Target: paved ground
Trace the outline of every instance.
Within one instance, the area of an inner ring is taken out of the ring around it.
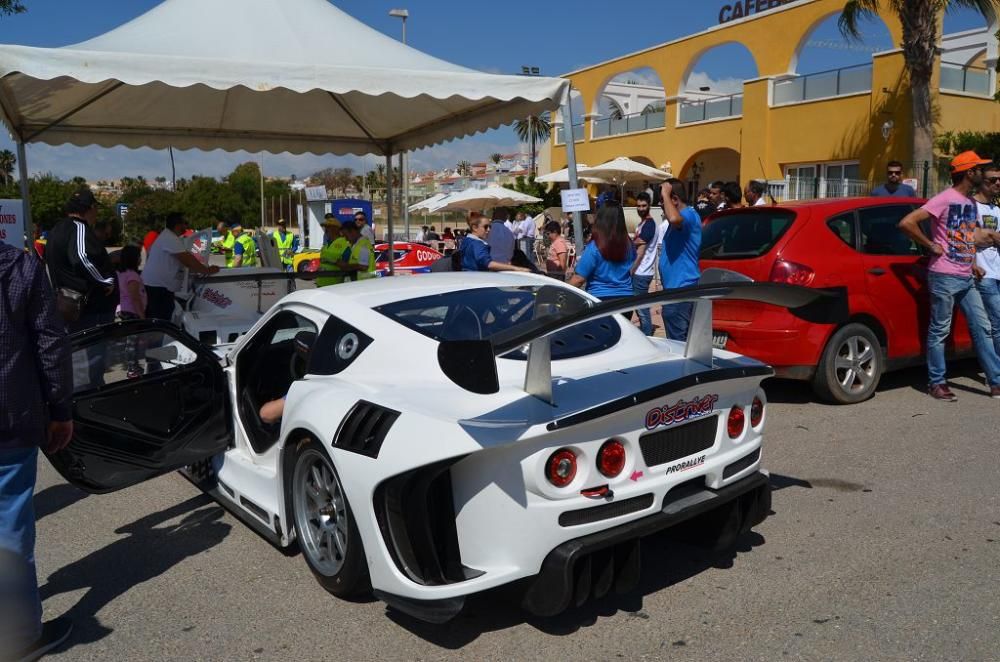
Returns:
[[[528,620],[499,593],[473,599],[466,612],[448,626],[428,626],[389,611],[379,602],[352,604],[333,599],[316,585],[301,558],[283,554],[249,531],[175,474],[114,495],[85,497],[66,485],[43,462],[39,484],[39,577],[48,618],[68,611],[78,624],[76,637],[57,659],[197,660],[662,659],[691,660],[1000,660],[1000,500],[998,496],[1000,403],[986,398],[967,363],[966,375],[955,380],[959,404],[935,403],[912,387],[924,380],[919,369],[891,376],[873,401],[849,408],[820,405],[798,383],[772,383],[765,460],[775,488],[772,518],[741,540],[736,554],[715,559],[661,536],[645,541],[642,585],[634,594],[606,599],[551,620]]]

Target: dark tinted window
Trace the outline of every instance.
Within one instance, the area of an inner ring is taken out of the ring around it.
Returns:
[[[712,219],[703,229],[701,259],[735,259],[760,257],[770,251],[794,222],[796,214],[786,210],[761,208],[747,213],[729,214]]]
[[[377,307],[376,311],[422,334],[439,341],[470,340],[484,339],[534,319],[536,296],[541,287],[527,286],[504,288],[480,288],[401,301]],[[551,351],[553,359],[566,359],[591,354],[614,346],[620,338],[621,330],[617,321],[609,317],[584,323],[552,335]],[[579,306],[590,306],[589,300],[573,291],[560,289]],[[526,354],[521,350],[505,355],[506,358],[524,359]]]
[[[833,233],[852,249],[856,249],[856,233],[855,216],[853,212],[849,212],[832,218],[826,223]]]
[[[913,210],[910,205],[887,205],[858,210],[861,238],[861,249],[865,254],[882,255],[912,256],[921,255],[918,245],[903,233],[898,227],[899,221]]]
[[[388,249],[384,250],[376,252],[376,262],[387,262],[389,253]],[[397,249],[392,252],[395,257],[396,258],[392,261],[395,262],[401,259],[407,255],[408,251],[404,250]]]

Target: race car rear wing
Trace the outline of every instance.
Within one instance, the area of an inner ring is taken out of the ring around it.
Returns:
[[[578,297],[567,297],[565,288],[550,286],[541,288],[536,298],[536,311],[534,319],[482,340],[442,341],[438,347],[438,363],[445,375],[458,386],[473,393],[490,394],[500,391],[495,358],[527,346],[528,352],[524,391],[552,405],[551,336],[558,332],[602,317],[674,303],[693,302],[694,306],[685,349],[685,357],[713,370],[712,325],[712,300],[738,300],[765,303],[787,308],[796,316],[814,323],[836,323],[846,316],[846,300],[841,291],[816,289],[782,284],[748,282],[732,272],[717,272],[704,275],[714,281],[684,288],[661,291],[587,306],[580,305]]]

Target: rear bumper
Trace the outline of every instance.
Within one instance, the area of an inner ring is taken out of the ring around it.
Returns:
[[[811,379],[821,358],[829,333],[833,327],[800,321],[788,316],[788,326],[784,328],[768,328],[762,325],[760,320],[751,323],[718,320],[713,323],[713,331],[728,333],[728,340],[725,349],[757,360],[772,366],[777,377],[796,379]]]
[[[562,612],[572,604],[580,605],[592,596],[601,597],[613,587],[617,592],[626,592],[637,584],[640,569],[639,540],[643,537],[674,526],[729,504],[735,504],[732,525],[742,533],[763,521],[771,510],[771,492],[768,475],[758,472],[716,491],[708,488],[680,489],[668,492],[661,511],[647,517],[563,543],[547,554],[539,573],[530,583],[522,603],[526,610],[540,616],[551,616]]]

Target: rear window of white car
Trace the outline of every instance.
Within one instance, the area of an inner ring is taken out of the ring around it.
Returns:
[[[376,307],[376,311],[415,331],[438,341],[482,340],[534,319],[536,295],[541,288],[532,286],[503,288],[499,287],[479,288],[406,300]],[[552,335],[551,350],[553,360],[574,358],[591,354],[613,347],[621,338],[621,329],[616,319],[606,317],[584,323]],[[582,307],[591,305],[590,300],[568,289],[561,288]],[[504,355],[507,359],[524,359],[526,355],[523,349]]]

